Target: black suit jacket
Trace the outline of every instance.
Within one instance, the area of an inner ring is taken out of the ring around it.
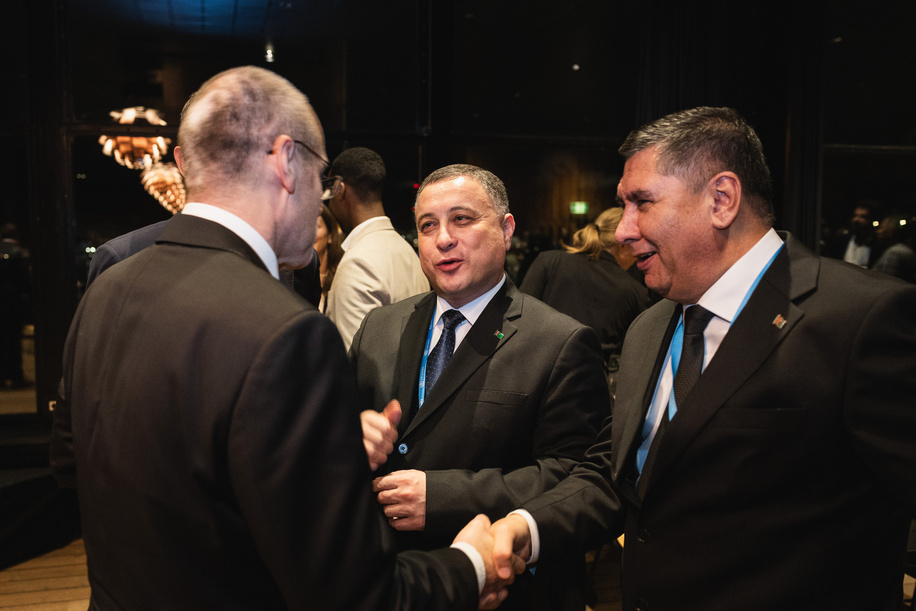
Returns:
[[[635,279],[622,269],[610,253],[603,251],[597,260],[590,259],[584,254],[555,250],[540,253],[534,261],[520,286],[520,290],[537,298],[563,313],[594,329],[598,332],[605,361],[615,371],[617,363],[627,329],[637,315],[649,306],[648,290]]]
[[[916,318],[916,289],[843,263],[817,257],[788,235],[786,244],[760,282],[688,398],[667,427],[642,497],[637,495],[630,480],[633,457],[658,374],[659,356],[670,340],[675,304],[665,301],[642,314],[629,329],[622,356],[615,416],[581,467],[557,488],[526,505],[539,525],[544,559],[576,538],[583,540],[626,531],[622,583],[625,609],[859,610],[899,608],[903,545],[916,504]]]
[[[609,415],[610,403],[596,332],[521,292],[507,279],[455,352],[421,409],[410,422],[402,421],[398,443],[381,472],[415,468],[427,473],[426,529],[424,533],[396,533],[401,548],[430,548],[451,540],[461,527],[479,512],[496,519],[549,488],[566,476],[593,441],[603,419]],[[435,310],[436,294],[429,293],[370,311],[351,345],[350,355],[356,371],[359,388],[368,405],[380,410],[390,399],[398,398],[405,412],[416,406],[420,367],[430,322]],[[507,604],[518,605],[523,594],[514,591]]]
[[[266,608],[375,609],[476,607],[476,575],[460,550],[395,555],[382,547],[380,514],[369,488],[370,475],[362,442],[352,375],[337,331],[324,316],[269,275],[253,251],[238,236],[211,221],[180,215],[171,219],[155,245],[109,269],[86,292],[73,322],[64,352],[64,401],[56,408],[52,464],[62,470],[74,456],[93,606],[104,609],[243,609]]]
[[[87,288],[104,270],[154,244],[168,222],[161,221],[116,237],[106,242],[96,250],[91,260],[87,281]],[[313,256],[307,265],[297,270],[280,270],[280,279],[287,286],[298,293],[310,303],[318,307],[321,296],[319,261],[317,256]]]
[[[113,265],[146,248],[153,245],[168,222],[167,220],[151,224],[111,239],[100,246],[91,257],[87,281],[87,288],[104,271]]]

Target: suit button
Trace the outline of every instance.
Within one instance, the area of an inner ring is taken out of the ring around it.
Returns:
[[[407,444],[406,443],[402,443],[398,446],[398,450],[399,454],[403,455],[407,453],[409,449]]]
[[[650,539],[649,532],[645,529],[639,529],[637,532],[637,538],[638,542],[643,543],[648,543]]]

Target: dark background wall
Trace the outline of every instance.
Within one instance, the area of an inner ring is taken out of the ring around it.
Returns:
[[[888,211],[916,212],[916,123],[911,108],[916,90],[916,3],[909,1],[760,2],[568,0],[563,1],[421,0],[234,0],[7,0],[0,35],[3,94],[0,98],[0,160],[4,179],[0,197],[0,221],[14,221],[26,230],[32,254],[38,379],[36,405],[45,412],[60,374],[60,351],[85,278],[88,247],[168,215],[140,186],[138,175],[101,154],[98,136],[115,132],[174,137],[179,112],[188,95],[217,71],[241,64],[261,64],[287,77],[309,96],[324,125],[331,158],[347,146],[367,146],[381,152],[389,168],[386,209],[402,233],[410,233],[414,186],[430,171],[447,163],[470,162],[489,168],[506,181],[519,235],[561,237],[612,204],[622,165],[615,151],[630,129],[665,113],[698,105],[732,105],[751,121],[763,140],[776,182],[777,226],[794,232],[815,249],[824,228],[843,225],[860,198],[880,199]],[[112,126],[109,111],[135,105],[159,108],[169,125],[153,128]],[[588,201],[588,216],[571,216],[569,202]],[[269,45],[276,61],[265,61]]]

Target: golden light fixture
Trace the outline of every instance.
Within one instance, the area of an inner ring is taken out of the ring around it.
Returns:
[[[118,163],[128,168],[141,170],[149,168],[160,161],[162,156],[167,153],[171,140],[160,136],[153,137],[128,135],[118,135],[112,138],[102,134],[98,142],[103,148],[103,153],[114,158]],[[133,125],[139,118],[144,120],[151,126],[163,126],[167,123],[160,117],[158,110],[137,106],[109,112],[110,116],[120,124]]]
[[[174,214],[182,209],[186,200],[186,192],[182,177],[175,163],[168,163],[156,163],[141,172],[141,180],[144,187],[162,206]]]
[[[114,158],[119,164],[128,168],[142,171],[141,181],[145,189],[165,208],[174,214],[182,209],[185,203],[186,195],[183,179],[175,163],[162,163],[161,159],[168,151],[171,140],[160,136],[137,136],[129,134],[112,137],[103,134],[99,140],[103,153]],[[138,106],[112,111],[108,114],[121,125],[134,125],[140,118],[152,126],[163,126],[167,124],[160,116],[158,110]]]

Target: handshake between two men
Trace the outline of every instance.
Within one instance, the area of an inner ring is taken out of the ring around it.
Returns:
[[[526,520],[518,515],[510,515],[492,524],[486,515],[479,514],[465,526],[454,539],[453,546],[471,545],[479,554],[483,567],[486,577],[479,601],[479,609],[496,609],[508,596],[507,586],[514,582],[515,576],[525,571],[526,559],[531,556],[530,533]],[[422,530],[425,517],[425,479],[422,472],[395,472],[373,480],[373,486],[391,526],[397,530]],[[392,400],[381,413],[368,409],[360,413],[364,443],[371,469],[375,471],[386,462],[394,447],[402,412],[398,401]]]

